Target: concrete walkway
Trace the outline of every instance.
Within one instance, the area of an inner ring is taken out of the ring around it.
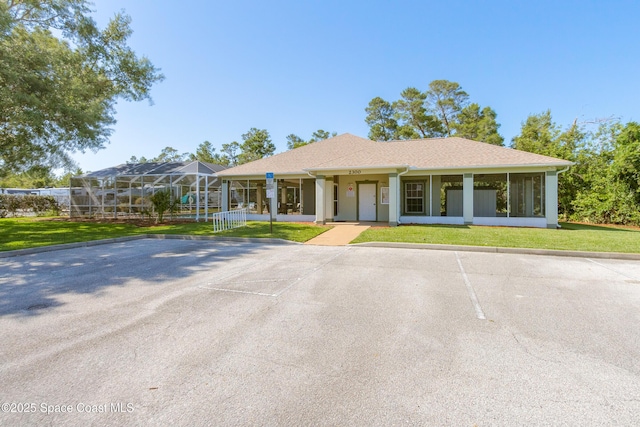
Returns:
[[[370,225],[359,223],[331,223],[333,228],[304,243],[307,245],[342,246],[347,245],[364,231],[370,227]]]

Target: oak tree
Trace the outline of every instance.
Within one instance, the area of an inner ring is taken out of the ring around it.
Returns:
[[[13,0],[0,2],[0,174],[25,169],[37,164],[58,165],[71,163],[69,154],[78,151],[102,149],[108,141],[115,118],[115,105],[118,100],[138,101],[150,98],[150,90],[153,84],[164,79],[157,68],[144,56],[140,57],[126,44],[131,32],[131,18],[123,13],[116,14],[104,29],[100,29],[91,17],[90,3],[85,0]]]

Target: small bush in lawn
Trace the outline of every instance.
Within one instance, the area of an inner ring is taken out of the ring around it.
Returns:
[[[155,211],[157,215],[157,222],[162,222],[166,212],[174,212],[177,207],[177,200],[172,200],[171,194],[170,190],[160,190],[155,193],[149,198],[153,205]]]

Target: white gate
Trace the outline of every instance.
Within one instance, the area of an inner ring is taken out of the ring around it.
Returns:
[[[214,233],[235,228],[246,226],[246,222],[247,208],[242,208],[229,211],[219,212],[212,215],[213,219],[213,223]]]

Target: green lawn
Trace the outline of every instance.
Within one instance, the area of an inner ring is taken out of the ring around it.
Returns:
[[[431,225],[370,228],[351,243],[373,242],[397,242],[506,247],[612,252],[640,253],[640,229],[598,226],[568,223],[562,223],[562,230],[497,227]],[[18,218],[14,219],[0,219],[0,251],[135,235],[148,234],[214,235],[211,223],[183,223],[142,227],[131,224],[100,222],[80,222],[50,219]],[[303,243],[332,227],[292,223],[273,223],[273,235],[269,231],[269,222],[248,222],[248,226],[215,234],[224,237],[278,238]]]
[[[562,228],[558,230],[546,229],[469,226],[448,226],[442,225],[404,226],[385,228],[372,228],[367,230],[351,243],[376,242],[398,242],[459,245],[567,250],[611,252],[640,253],[640,230],[628,228],[599,226],[569,223],[562,223]]]
[[[214,235],[212,224],[208,222],[171,224],[146,227],[141,227],[131,224],[100,222],[80,222],[38,218],[15,218],[8,219],[0,219],[0,251],[14,250],[58,244],[146,234]],[[230,237],[244,237],[277,238],[298,242],[304,242],[322,233],[332,227],[290,223],[273,223],[273,235],[269,231],[269,223],[263,222],[249,222],[245,227],[214,234],[219,236]]]

